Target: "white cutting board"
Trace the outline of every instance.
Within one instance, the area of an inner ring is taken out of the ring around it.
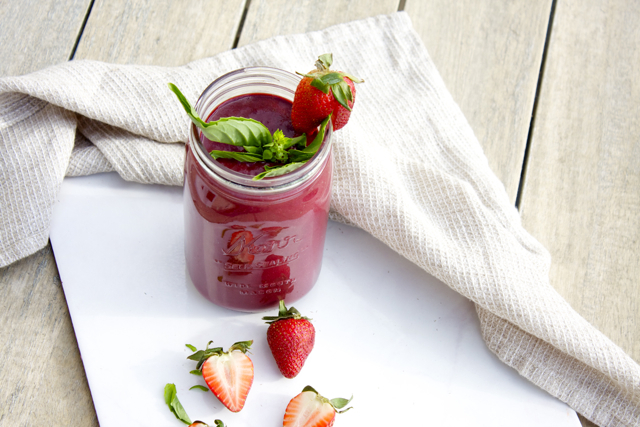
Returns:
[[[186,277],[183,250],[182,188],[128,183],[114,173],[65,179],[53,215],[51,240],[97,414],[101,427],[184,425],[171,414],[162,397],[165,383],[176,383],[179,398],[191,418],[211,423],[221,418],[228,427],[280,427],[288,401],[309,384],[328,398],[354,396],[351,411],[337,416],[335,427],[384,425],[413,426],[532,426],[581,426],[575,412],[501,363],[484,345],[473,304],[363,231],[336,223],[329,223],[322,272],[314,289],[294,306],[312,319],[317,331],[316,345],[301,373],[295,379],[285,379],[278,370],[266,344],[266,325],[260,318],[269,313],[247,314],[220,308],[203,299]],[[185,359],[190,353],[185,342],[203,348],[209,340],[225,349],[236,341],[254,340],[251,356],[255,370],[255,381],[242,412],[230,413],[211,393],[188,389],[195,384],[203,384],[202,379],[189,373],[196,363]]]

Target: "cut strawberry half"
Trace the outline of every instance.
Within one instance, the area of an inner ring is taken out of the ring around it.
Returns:
[[[329,400],[317,393],[317,391],[310,386],[306,386],[303,391],[291,400],[286,409],[283,423],[283,427],[329,427],[333,425],[336,413],[342,413],[352,408],[343,409],[352,399],[337,398]]]
[[[235,342],[226,353],[221,347],[209,349],[199,350],[187,358],[198,361],[197,369],[201,371],[203,377],[208,387],[217,398],[232,412],[238,412],[243,408],[254,378],[253,362],[246,354],[253,341]]]

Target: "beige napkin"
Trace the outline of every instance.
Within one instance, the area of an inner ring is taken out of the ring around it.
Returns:
[[[193,103],[209,82],[224,73],[244,66],[263,65],[306,72],[319,53],[334,52],[334,67],[365,78],[366,83],[358,87],[357,102],[349,125],[335,134],[335,180],[332,205],[333,218],[362,228],[461,294],[475,302],[487,345],[498,357],[521,374],[602,427],[640,425],[640,367],[620,349],[580,317],[549,285],[550,256],[546,250],[522,228],[517,210],[511,205],[502,184],[492,173],[479,144],[457,105],[452,99],[406,14],[400,13],[335,26],[321,32],[277,37],[180,67],[124,66],[87,61],[74,61],[24,76],[0,79],[1,212],[0,265],[6,265],[38,250],[47,243],[52,205],[63,177],[116,170],[127,181],[182,185],[183,143],[187,138],[188,119],[166,84],[173,81]]]

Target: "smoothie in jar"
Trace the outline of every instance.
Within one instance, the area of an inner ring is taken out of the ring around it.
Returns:
[[[191,127],[186,151],[184,197],[185,221],[185,251],[188,274],[201,294],[219,306],[244,311],[263,311],[277,306],[282,298],[289,304],[304,296],[314,285],[320,272],[329,210],[332,177],[331,124],[324,131],[324,138],[317,140],[323,144],[308,162],[293,171],[276,176],[253,180],[270,162],[242,162],[229,158],[212,158],[212,150],[240,151],[240,148],[208,140],[196,126]],[[283,71],[264,67],[253,67],[236,71],[221,77],[205,90],[195,107],[200,117],[207,117],[207,123],[225,117],[241,117],[260,121],[273,133],[280,129],[289,139],[298,136],[291,125],[291,105],[299,77]],[[309,142],[315,138],[313,133],[307,137]]]

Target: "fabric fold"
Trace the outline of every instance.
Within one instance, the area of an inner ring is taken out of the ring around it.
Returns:
[[[276,37],[178,67],[123,66],[92,61],[72,61],[25,76],[0,78],[0,147],[3,151],[2,164],[0,265],[6,265],[45,246],[52,208],[63,174],[78,175],[114,170],[129,181],[181,186],[183,159],[189,121],[166,83],[174,82],[193,103],[210,82],[224,73],[243,67],[258,65],[305,72],[320,53],[333,52],[335,67],[365,78],[366,83],[358,86],[357,103],[348,126],[336,133],[334,145],[335,168],[331,218],[362,228],[476,304],[485,342],[499,358],[534,383],[565,402],[600,426],[640,425],[640,366],[576,313],[549,284],[550,255],[524,228],[501,183],[494,175],[471,128],[451,96],[405,12],[343,24],[313,33]]]

